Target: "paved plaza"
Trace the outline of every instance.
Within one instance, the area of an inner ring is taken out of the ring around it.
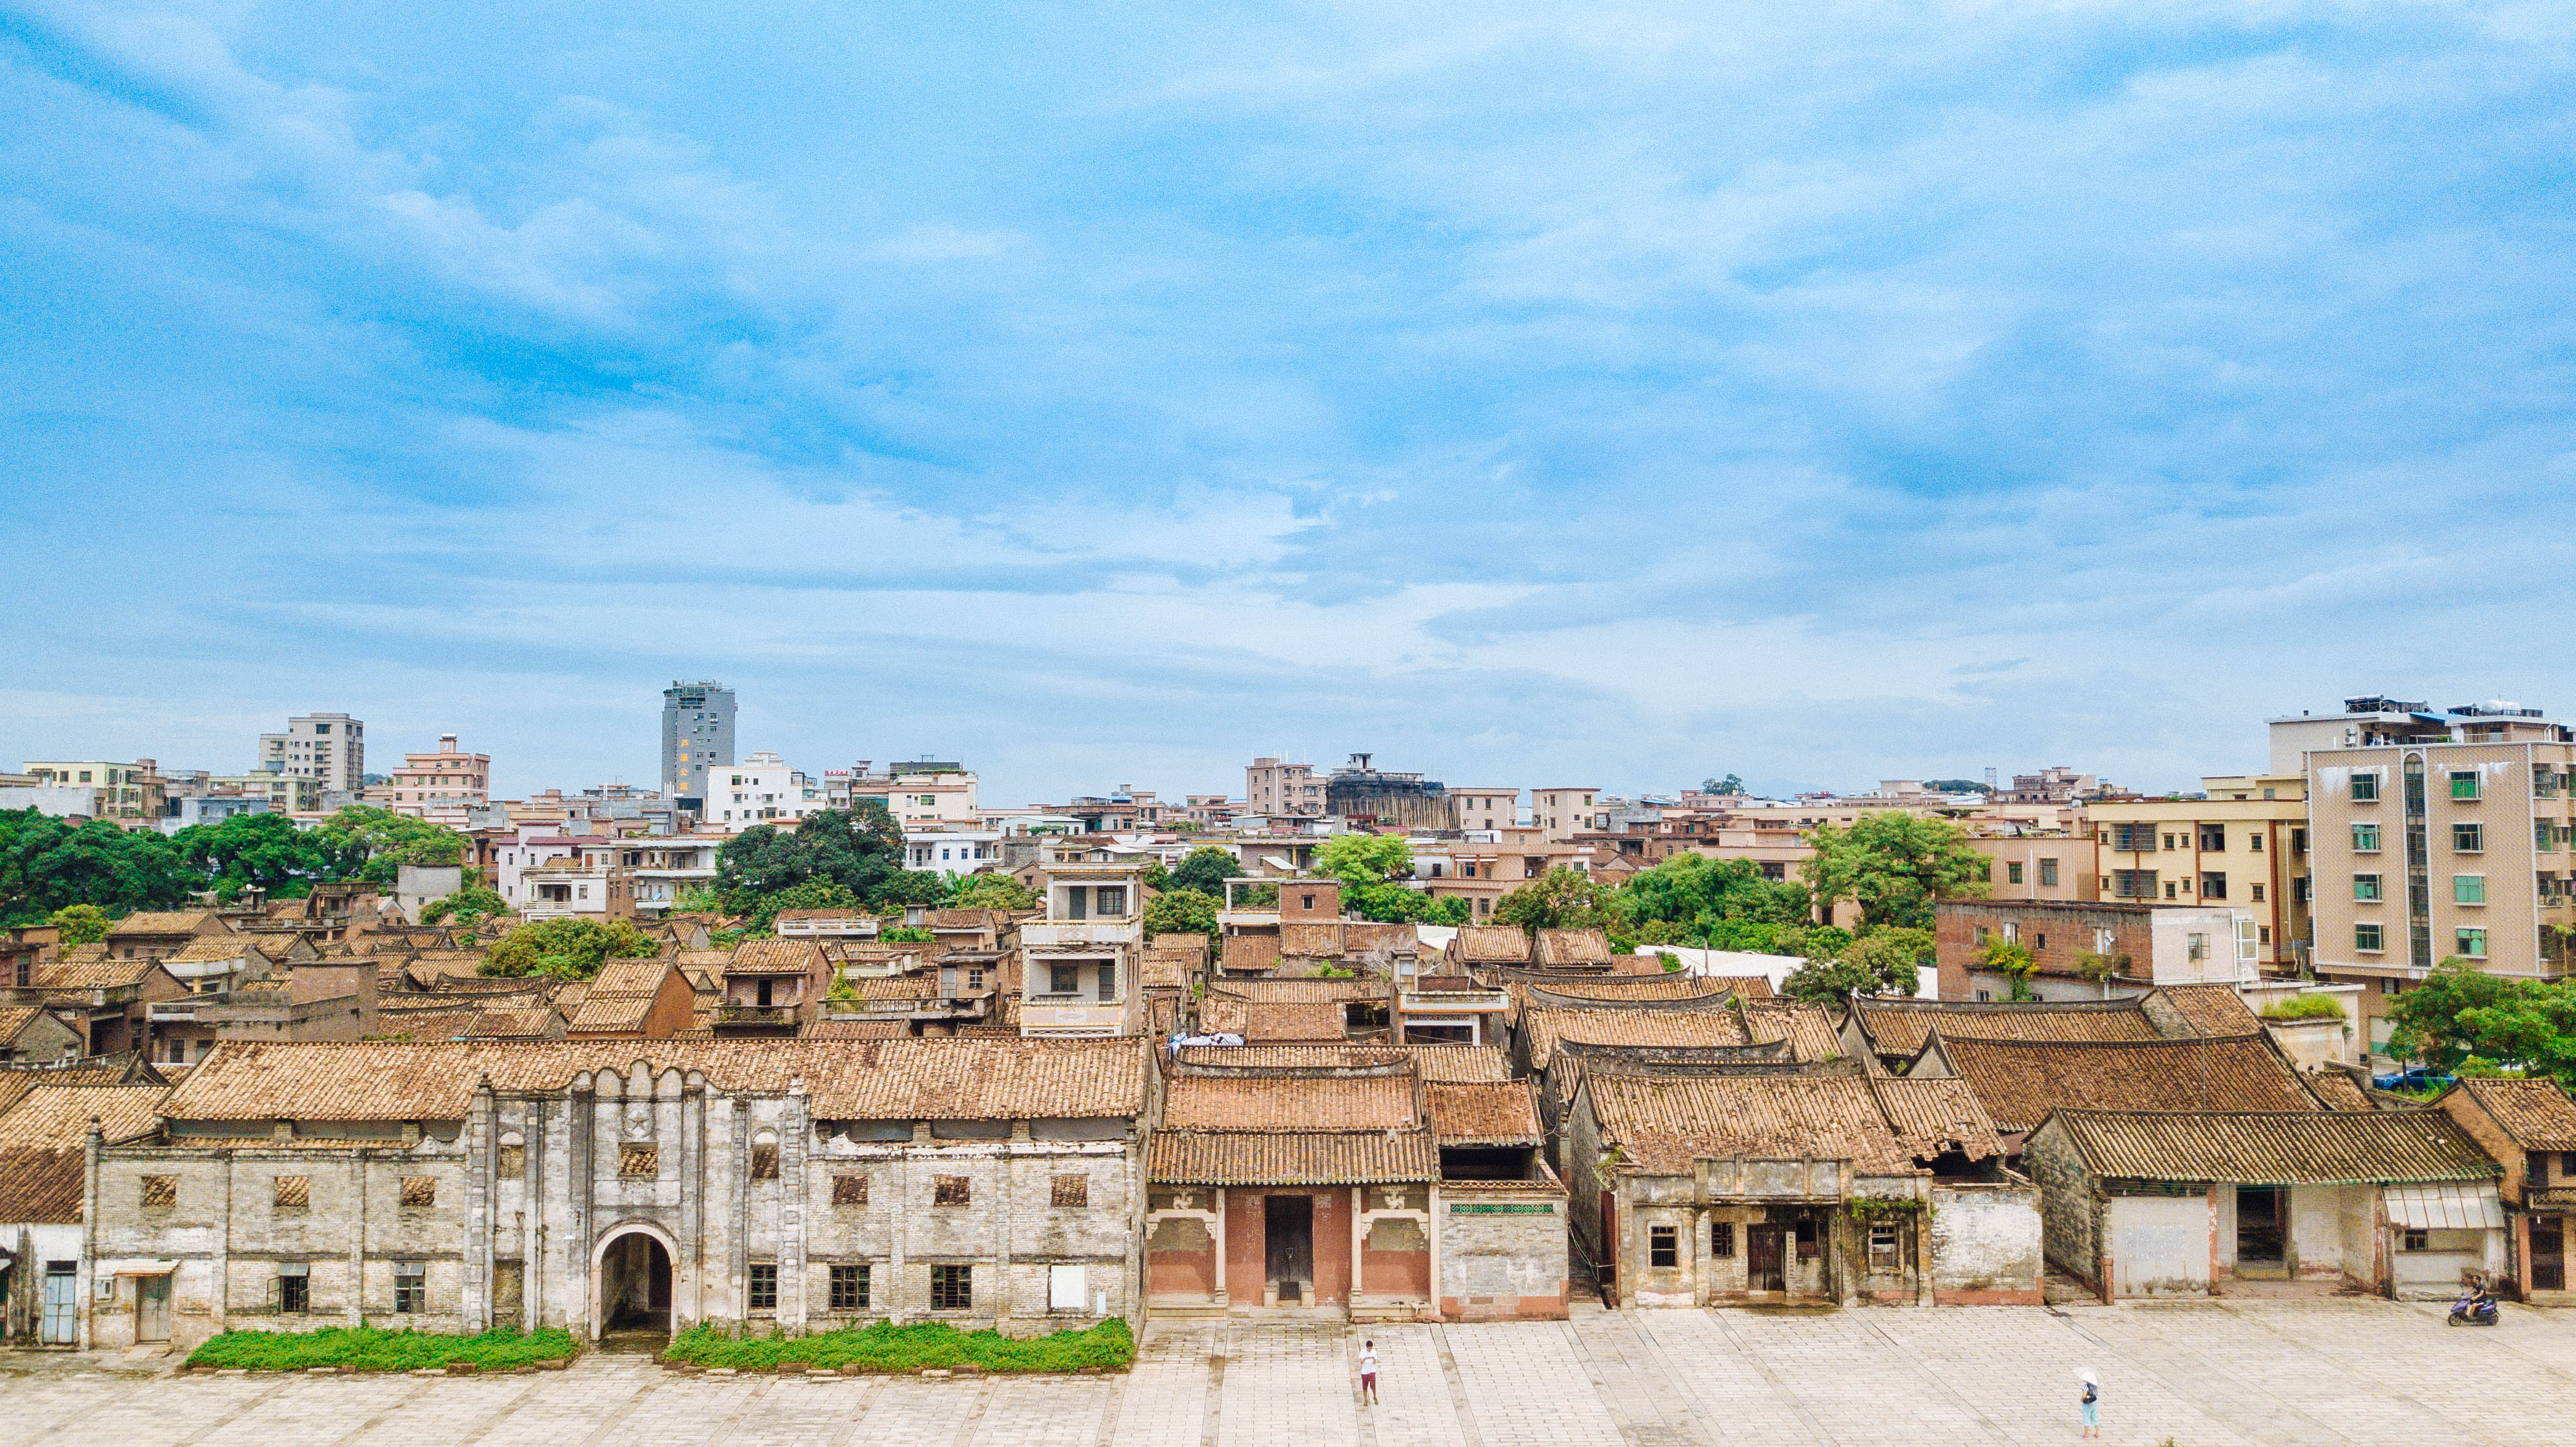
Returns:
[[[8,1355],[0,1382],[0,1442],[22,1447],[836,1447],[852,1444],[954,1447],[1251,1447],[1255,1444],[1465,1447],[1804,1444],[1905,1447],[2073,1441],[2078,1369],[2091,1366],[2103,1381],[2105,1441],[2135,1444],[2564,1444],[2576,1440],[2576,1312],[2513,1308],[2493,1331],[2446,1327],[2440,1307],[2341,1299],[2102,1306],[1815,1312],[1586,1311],[1570,1323],[1376,1327],[1383,1402],[1359,1406],[1353,1364],[1361,1334],[1337,1326],[1218,1324],[1152,1329],[1134,1373],[1123,1377],[994,1379],[679,1377],[635,1357],[589,1356],[568,1372],[482,1378],[171,1376],[163,1363]]]

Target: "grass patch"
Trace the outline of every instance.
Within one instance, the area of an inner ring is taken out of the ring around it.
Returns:
[[[554,1327],[529,1334],[501,1328],[472,1336],[362,1327],[326,1327],[306,1332],[228,1331],[203,1342],[187,1359],[191,1367],[297,1370],[309,1367],[351,1365],[363,1370],[398,1371],[443,1367],[452,1362],[471,1361],[484,1371],[526,1366],[541,1360],[572,1358],[577,1346],[569,1331]]]
[[[2344,1019],[2345,1011],[2333,997],[2323,995],[2303,994],[2275,1000],[2266,1004],[2260,1012],[2263,1019],[2289,1021],[2312,1019]]]
[[[1069,1372],[1084,1367],[1122,1369],[1134,1359],[1134,1341],[1125,1321],[1112,1317],[1088,1329],[1062,1331],[1034,1339],[1012,1339],[990,1329],[964,1333],[942,1321],[897,1326],[887,1321],[806,1336],[737,1339],[705,1323],[678,1333],[664,1354],[665,1360],[755,1371],[797,1362],[817,1370],[836,1370],[854,1364],[869,1372],[902,1372],[973,1364],[995,1372]]]

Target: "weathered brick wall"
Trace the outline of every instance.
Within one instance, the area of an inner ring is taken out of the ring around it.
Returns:
[[[2025,1142],[2021,1168],[2039,1188],[2044,1260],[2098,1286],[2102,1251],[2101,1208],[2091,1176],[2058,1131],[2045,1124]]]
[[[1439,1309],[1446,1318],[1472,1320],[1513,1318],[1558,1319],[1568,1315],[1569,1259],[1565,1196],[1558,1194],[1477,1192],[1443,1199],[1439,1206]]]
[[[2040,1304],[2044,1268],[2043,1220],[2040,1191],[2035,1185],[2007,1184],[1934,1185],[1930,1228],[1935,1304]]]

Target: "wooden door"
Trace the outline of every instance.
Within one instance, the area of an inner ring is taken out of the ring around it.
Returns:
[[[2530,1250],[2529,1287],[2534,1290],[2559,1291],[2566,1289],[2566,1273],[2564,1217],[2556,1215],[2536,1215],[2530,1218],[2529,1234]]]
[[[1266,1278],[1284,1288],[1313,1280],[1312,1199],[1302,1195],[1272,1195],[1264,1199]]]
[[[170,1338],[170,1323],[171,1277],[167,1274],[137,1277],[138,1310],[137,1342],[163,1342]]]
[[[1770,1225],[1753,1225],[1747,1234],[1748,1291],[1786,1292],[1784,1250],[1785,1234],[1782,1227]]]
[[[48,1345],[72,1345],[77,1343],[78,1281],[75,1262],[47,1262],[47,1270],[43,1279],[39,1342]]]

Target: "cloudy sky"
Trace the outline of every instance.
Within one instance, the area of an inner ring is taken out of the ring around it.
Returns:
[[[1136,786],[1238,792],[1254,752],[1333,761],[1354,748],[1455,783],[1673,788],[1728,770],[1775,790],[2069,763],[2144,786],[2259,765],[2262,717],[2379,690],[2451,704],[2503,695],[2576,712],[2569,674],[2576,12],[2563,4],[1613,6],[1007,7],[939,5],[85,4],[0,0],[0,478],[14,665],[0,681],[0,759],[115,756],[236,769],[287,712],[344,708],[368,720],[373,763],[458,730],[510,791],[653,778],[661,687],[713,675],[743,694],[742,741],[814,768],[926,754],[969,760],[998,802]]]

